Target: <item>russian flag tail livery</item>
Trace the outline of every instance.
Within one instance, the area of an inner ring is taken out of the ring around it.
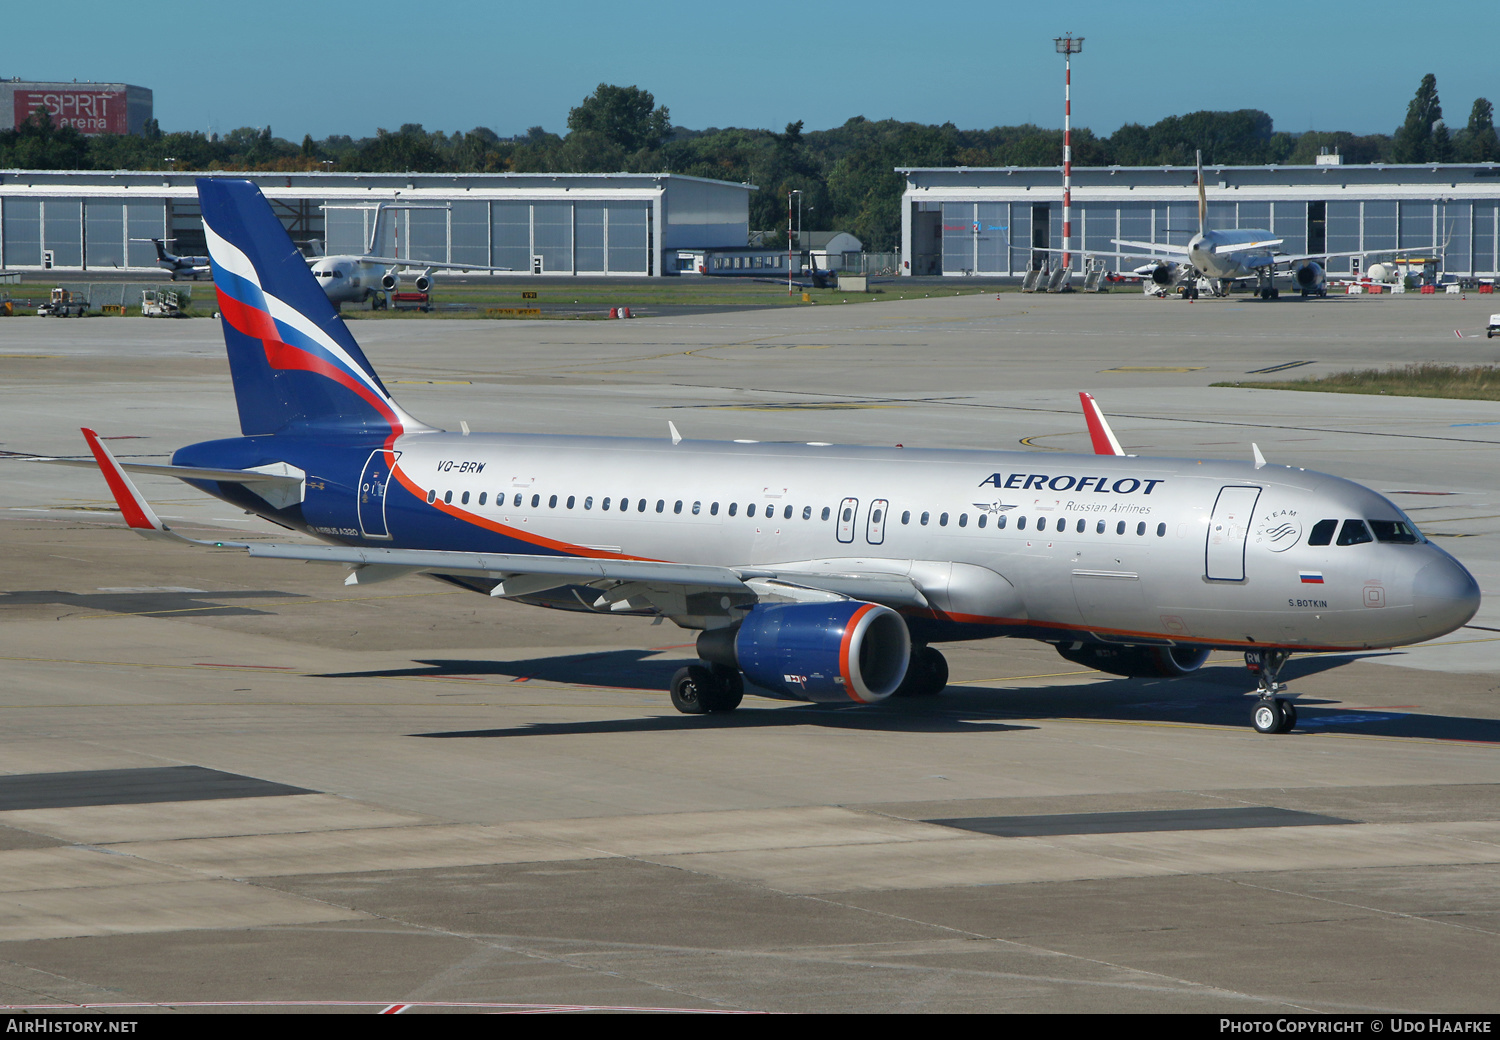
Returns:
[[[376,435],[388,443],[405,431],[424,428],[403,411],[390,396],[258,188],[245,180],[202,178],[197,185],[242,431],[246,435],[311,431]]]

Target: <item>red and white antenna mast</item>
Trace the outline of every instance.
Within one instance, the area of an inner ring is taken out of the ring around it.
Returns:
[[[1071,262],[1071,111],[1071,55],[1081,53],[1084,37],[1074,37],[1069,33],[1054,39],[1056,51],[1065,55],[1065,109],[1063,167],[1063,270],[1069,270]]]

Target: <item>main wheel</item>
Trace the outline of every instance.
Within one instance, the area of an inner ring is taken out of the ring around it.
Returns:
[[[1279,698],[1276,703],[1281,713],[1281,726],[1277,732],[1282,733],[1290,732],[1295,727],[1297,720],[1297,712],[1293,703]]]
[[[673,705],[680,712],[686,714],[704,714],[711,710],[709,705],[718,686],[709,668],[695,664],[679,669],[674,675],[670,685],[670,694]]]
[[[744,693],[743,676],[737,669],[721,665],[712,665],[711,669],[715,682],[716,689],[714,695],[706,700],[710,712],[727,712],[735,710],[742,701]]]
[[[930,647],[912,647],[907,673],[893,695],[897,697],[923,697],[939,695],[946,687],[949,676],[948,663],[940,652]]]

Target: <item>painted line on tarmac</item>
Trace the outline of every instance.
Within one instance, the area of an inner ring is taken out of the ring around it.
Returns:
[[[1316,362],[1303,360],[1284,363],[1256,370],[1250,370],[1245,374],[1268,374],[1282,371],[1315,363]]]

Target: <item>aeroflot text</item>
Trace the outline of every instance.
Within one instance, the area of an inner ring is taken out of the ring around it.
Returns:
[[[994,473],[980,483],[979,487],[990,486],[1006,489],[1068,491],[1082,492],[1088,490],[1101,494],[1132,494],[1140,491],[1146,495],[1151,494],[1156,486],[1166,481],[1162,479],[1151,479],[1143,480],[1132,477],[1118,478],[1112,482],[1106,477],[1062,475],[1028,474],[1015,473],[1008,475]]]

